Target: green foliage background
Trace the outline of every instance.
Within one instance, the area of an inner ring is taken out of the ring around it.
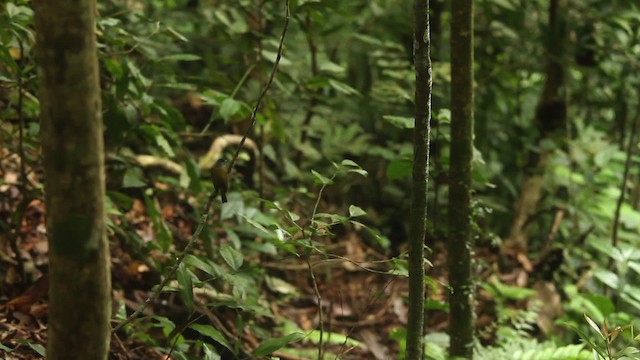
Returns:
[[[262,147],[264,178],[261,186],[248,154],[241,155],[240,171],[245,178],[234,180],[229,203],[203,232],[203,246],[180,267],[176,287],[188,308],[193,306],[193,288],[218,291],[213,306],[235,310],[238,327],[248,326],[265,341],[255,352],[261,356],[300,340],[299,329],[275,320],[275,334],[258,320],[273,317],[265,297],[270,281],[279,281],[255,260],[261,257],[328,255],[325,247],[337,228],[368,225],[369,245],[397,259],[402,269],[402,245],[406,237],[406,216],[410,201],[411,140],[413,88],[411,7],[408,2],[395,0],[355,1],[298,1],[291,1],[292,18],[280,66],[251,138]],[[554,284],[562,298],[563,320],[597,340],[583,313],[601,325],[632,325],[640,315],[640,288],[636,284],[640,274],[640,159],[634,142],[629,181],[621,187],[627,145],[640,109],[640,7],[633,1],[572,1],[565,21],[570,24],[564,93],[569,105],[569,122],[562,147],[546,141],[534,146],[538,133],[533,120],[544,77],[547,1],[485,0],[476,3],[476,129],[474,161],[475,218],[478,248],[496,252],[508,231],[529,149],[548,147],[554,152],[544,172],[544,193],[536,217],[531,220],[530,258],[534,259],[542,252],[557,209],[567,212],[551,247],[563,256],[556,272],[532,274]],[[98,35],[108,171],[109,222],[112,241],[163,273],[182,245],[162,213],[163,203],[179,203],[195,222],[212,188],[201,162],[213,138],[230,133],[241,133],[275,59],[284,13],[284,1],[173,0],[174,1],[99,1]],[[24,117],[26,161],[35,168],[40,161],[38,110],[32,15],[29,0],[6,1],[0,14],[0,142],[12,153],[17,152],[18,117]],[[428,241],[433,247],[445,238],[449,127],[448,3],[432,0],[433,78],[432,153]],[[574,331],[547,334],[549,343],[533,342],[534,328],[517,329],[517,312],[495,320],[508,336],[478,347],[478,358],[520,346],[523,354],[538,346],[580,353]],[[213,359],[218,352],[237,353],[241,350],[213,326],[190,325],[204,337],[194,342],[177,335],[175,355],[185,358],[203,354]],[[134,198],[143,201],[153,224],[155,240],[143,239],[124,215],[134,204]],[[127,331],[154,346],[168,346],[145,334],[149,327],[160,327],[167,336],[176,326],[165,317],[146,317]],[[611,247],[612,219],[622,190],[627,195],[621,209],[618,248]],[[174,171],[142,165],[138,155],[150,155],[177,163]],[[498,313],[508,314],[517,299],[496,291]],[[616,344],[620,350],[635,339],[627,328]],[[4,229],[16,225],[17,218],[0,219]],[[439,343],[427,341],[428,353],[438,354]],[[27,197],[41,198],[41,187],[33,187]],[[492,266],[482,257],[477,264],[482,269]],[[24,95],[22,108],[17,107],[20,87]],[[217,155],[230,157],[235,147]]]

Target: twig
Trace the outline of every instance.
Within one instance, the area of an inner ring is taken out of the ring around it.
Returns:
[[[261,92],[256,102],[256,104],[252,112],[250,119],[250,123],[237,149],[228,166],[227,173],[230,174],[232,169],[248,135],[254,125],[255,125],[257,113],[263,100],[273,81],[282,55],[284,41],[288,28],[290,16],[289,0],[287,0],[285,4],[285,18],[278,48],[277,55],[268,80]]]

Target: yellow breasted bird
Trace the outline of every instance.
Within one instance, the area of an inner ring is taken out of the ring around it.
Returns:
[[[226,194],[228,190],[228,181],[227,166],[226,168],[227,161],[224,159],[218,159],[214,165],[211,169],[211,172],[213,184],[216,190],[221,196],[222,203],[226,203],[227,199]]]

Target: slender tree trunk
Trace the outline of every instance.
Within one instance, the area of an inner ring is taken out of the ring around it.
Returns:
[[[565,14],[567,0],[551,0],[549,7],[549,25],[547,45],[547,64],[545,70],[545,81],[542,95],[536,110],[535,124],[538,129],[539,136],[536,142],[536,147],[545,139],[549,139],[559,144],[564,137],[566,126],[566,103],[562,92],[564,84],[564,62],[566,34],[566,25]],[[529,152],[524,178],[522,182],[519,198],[516,202],[514,215],[509,236],[506,240],[502,250],[506,253],[526,253],[528,245],[529,235],[526,225],[530,217],[535,213],[541,196],[543,179],[543,171],[549,155],[549,150],[541,149]]]
[[[422,360],[423,344],[424,302],[425,298],[424,275],[424,244],[426,227],[427,205],[427,190],[429,155],[429,144],[431,108],[431,92],[432,88],[429,25],[429,0],[414,0],[414,62],[416,77],[413,176],[410,233],[409,246],[409,304],[407,332],[407,344],[406,359],[411,360]]]
[[[39,72],[42,146],[44,155],[45,177],[46,222],[50,248],[50,281],[49,324],[47,360],[107,359],[110,336],[110,285],[109,256],[105,231],[103,137],[95,31],[94,0],[35,0],[34,4]]]
[[[473,304],[475,291],[471,274],[472,253],[471,220],[470,202],[471,198],[471,171],[473,127],[473,0],[452,0],[451,39],[451,139],[449,203],[449,234],[448,249],[449,281],[452,291],[450,298],[450,355],[463,357],[468,359],[472,358],[473,352],[474,309]]]

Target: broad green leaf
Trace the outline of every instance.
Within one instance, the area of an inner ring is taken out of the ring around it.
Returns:
[[[8,347],[1,343],[0,344],[0,350],[4,351],[8,353],[10,353],[14,351],[14,349]]]
[[[226,98],[222,103],[220,107],[219,112],[223,119],[227,122],[236,114],[240,111],[242,103],[232,98]]]
[[[349,159],[344,159],[341,163],[339,167],[348,172],[354,172],[366,177],[369,173],[367,171],[362,169],[358,164],[353,161]]]
[[[277,293],[288,295],[297,295],[298,291],[296,287],[285,281],[279,278],[274,277],[270,276],[266,276],[265,281],[269,289]]]
[[[264,58],[268,61],[272,63],[274,63],[277,57],[277,52],[266,50],[262,50],[262,54]],[[281,56],[279,63],[279,65],[286,67],[287,66],[289,66],[293,63],[283,56]]]
[[[299,332],[295,332],[290,334],[283,337],[270,339],[263,341],[254,352],[255,356],[265,356],[269,355],[278,350],[286,345],[291,342],[297,341],[303,338],[305,335]]]
[[[225,261],[232,269],[236,271],[242,266],[243,262],[243,256],[240,252],[229,245],[226,244],[221,247],[220,252],[221,255]]]
[[[221,333],[210,325],[198,324],[193,324],[189,326],[189,327],[195,330],[201,334],[209,337],[218,343],[224,346],[229,350],[233,351],[233,349]]]
[[[193,307],[194,296],[193,295],[193,287],[191,274],[184,263],[181,263],[178,268],[177,273],[177,278],[180,289],[180,292],[187,308],[191,311]]]
[[[123,177],[122,186],[124,188],[129,188],[144,187],[148,185],[142,180],[142,172],[139,168],[131,168],[127,169]]]
[[[406,160],[395,160],[389,163],[387,170],[387,176],[390,180],[394,180],[411,176],[413,170],[412,167],[412,161]]]
[[[500,295],[505,297],[509,299],[517,300],[521,300],[526,299],[536,294],[535,290],[530,289],[516,286],[505,285],[499,280],[497,276],[491,276],[492,284],[496,289]]]
[[[44,347],[42,345],[33,343],[29,343],[29,347],[38,353],[39,355],[44,357],[46,353],[46,351]]]
[[[203,59],[199,56],[194,54],[173,54],[171,55],[165,56],[158,59],[157,61],[165,61],[169,62],[178,61],[197,61]]]
[[[200,270],[212,276],[217,277],[221,275],[221,271],[205,261],[196,256],[191,254],[187,254],[184,259],[183,262],[187,265],[191,266]]]
[[[336,80],[330,79],[329,78],[329,83],[331,87],[335,89],[337,91],[347,95],[358,95],[359,93],[357,90],[346,84]]]
[[[25,339],[15,339],[14,341],[17,343],[28,346],[39,354],[39,355],[44,357],[46,352],[44,347],[42,345],[38,344],[32,343]]]
[[[311,172],[317,181],[316,182],[323,185],[328,185],[333,183],[333,180],[330,179],[322,175],[314,170],[311,170]]]
[[[614,289],[618,289],[619,280],[618,275],[608,270],[601,268],[596,268],[593,272],[595,278],[599,280],[604,284]]]
[[[201,193],[203,190],[202,185],[200,179],[200,170],[193,158],[189,157],[185,162],[185,168],[187,172],[190,181],[189,183],[189,187],[193,192],[197,193]]]
[[[388,115],[383,115],[383,119],[390,123],[392,125],[399,128],[406,129],[413,129],[415,126],[415,119],[411,117],[394,116]]]
[[[348,159],[343,159],[341,163],[341,165],[346,166],[355,167],[359,168],[360,166],[352,160]]]
[[[169,157],[173,157],[176,155],[175,154],[171,146],[167,140],[163,135],[159,134],[157,134],[155,138],[157,144]]]
[[[330,61],[327,61],[320,64],[320,71],[325,72],[335,73],[337,74],[345,72],[345,68],[337,64]]]
[[[349,216],[352,217],[357,217],[366,215],[366,213],[363,209],[359,207],[354,205],[350,205],[349,210]]]
[[[219,360],[222,358],[221,357],[217,352],[215,348],[209,344],[204,343],[206,344],[203,344],[203,348],[205,355],[205,360]]]

